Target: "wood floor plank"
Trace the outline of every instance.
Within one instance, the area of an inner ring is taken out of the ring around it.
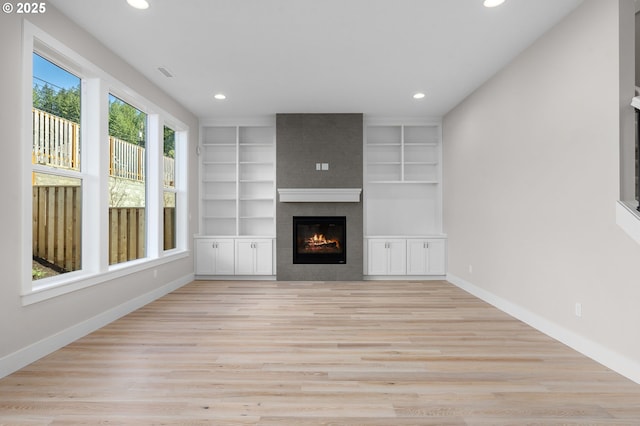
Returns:
[[[562,425],[640,425],[640,385],[632,382],[443,281],[300,282],[196,281],[0,380],[0,425],[146,425],[150,424],[299,426],[312,425]]]

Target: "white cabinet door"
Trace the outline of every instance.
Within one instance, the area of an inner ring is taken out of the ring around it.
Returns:
[[[236,275],[272,275],[273,271],[273,259],[272,240],[268,239],[259,239],[257,240],[236,240],[236,259],[237,259],[235,271]]]
[[[272,240],[267,239],[265,240],[256,240],[254,243],[254,254],[255,258],[254,267],[254,274],[259,275],[273,275],[273,244]]]
[[[442,239],[429,240],[429,266],[428,273],[431,275],[446,275],[446,241]]]
[[[216,275],[232,275],[234,271],[234,241],[231,239],[222,239],[220,240],[216,240],[216,257],[215,255],[216,263]]]
[[[387,240],[368,240],[368,275],[387,275],[388,267]]]
[[[388,275],[406,275],[406,240],[388,240],[388,253],[389,257],[388,264]]]
[[[196,239],[196,275],[233,275],[234,271],[234,244],[232,239]]]
[[[368,243],[368,275],[404,275],[406,272],[406,241],[402,239],[370,239]]]
[[[236,260],[235,271],[236,275],[252,275],[254,270],[254,255],[253,242],[249,240],[236,240]]]
[[[445,241],[442,239],[409,239],[407,242],[407,248],[408,252],[407,259],[407,275],[445,275]]]
[[[197,239],[195,244],[196,256],[195,275],[211,275],[215,274],[215,246],[213,240],[207,239]]]

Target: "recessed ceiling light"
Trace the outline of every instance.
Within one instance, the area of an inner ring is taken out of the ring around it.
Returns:
[[[423,99],[425,96],[425,94],[420,92],[416,93],[413,96],[414,99]]]
[[[219,93],[214,95],[214,98],[218,100],[224,100],[226,99],[226,95],[222,94],[223,93]]]
[[[149,8],[149,4],[147,0],[127,0],[127,3],[131,6],[137,9],[145,9]]]
[[[504,3],[505,0],[484,0],[483,6],[490,8],[498,6]]]

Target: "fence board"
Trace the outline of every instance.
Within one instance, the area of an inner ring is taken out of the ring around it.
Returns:
[[[163,246],[164,250],[172,249],[176,247],[175,232],[175,207],[164,207],[163,222],[163,235],[164,239]]]

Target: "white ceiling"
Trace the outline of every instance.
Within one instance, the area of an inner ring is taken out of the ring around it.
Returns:
[[[149,0],[152,7],[143,11],[133,9],[123,0],[48,0],[57,8],[92,34],[200,118],[224,118],[262,116],[278,113],[319,113],[360,112],[373,116],[418,117],[441,117],[579,4],[582,0],[508,0],[502,6],[490,9],[482,6],[482,0]],[[161,65],[170,70],[175,76],[167,79],[158,69]],[[422,90],[427,96],[421,100],[414,100],[411,95]],[[226,101],[217,101],[212,96],[219,92],[226,94]]]

